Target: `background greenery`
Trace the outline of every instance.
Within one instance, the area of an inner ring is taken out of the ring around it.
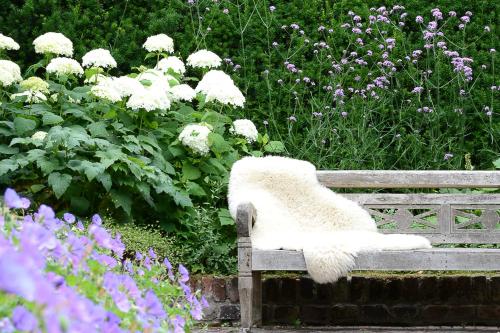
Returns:
[[[182,0],[102,1],[92,0],[70,1],[43,0],[17,1],[0,0],[0,30],[22,44],[19,52],[9,54],[24,69],[39,59],[31,44],[36,36],[49,31],[61,31],[74,42],[76,60],[92,48],[102,47],[110,49],[123,74],[144,62],[144,51],[140,48],[148,36],[164,32],[176,41],[176,51],[185,55],[198,48],[207,48],[230,60],[225,68],[232,76],[247,98],[245,110],[235,110],[232,116],[253,119],[261,132],[267,131],[270,137],[284,142],[289,156],[306,159],[325,169],[471,169],[491,169],[492,163],[499,155],[500,123],[498,119],[499,97],[490,92],[490,85],[500,86],[500,80],[493,67],[499,68],[498,57],[488,52],[492,47],[500,52],[499,31],[500,2],[484,0],[466,2],[421,0],[401,1],[409,15],[401,37],[407,50],[422,48],[422,35],[414,17],[421,14],[428,23],[431,8],[439,7],[446,18],[449,11],[456,11],[459,17],[469,10],[473,13],[467,33],[451,28],[446,33],[463,47],[461,55],[473,58],[474,82],[468,96],[459,102],[465,116],[459,117],[454,111],[458,106],[457,91],[444,89],[435,113],[425,119],[415,112],[415,108],[402,107],[402,95],[388,93],[367,117],[363,101],[350,103],[349,117],[344,119],[335,113],[319,123],[310,114],[323,110],[329,102],[323,100],[317,104],[306,89],[299,91],[301,104],[293,104],[294,85],[279,86],[276,82],[282,78],[291,82],[292,77],[283,67],[283,60],[290,60],[305,71],[302,76],[318,77],[318,91],[323,77],[318,69],[318,60],[312,54],[312,46],[305,47],[302,39],[283,30],[282,25],[298,24],[311,41],[320,41],[325,36],[316,30],[319,26],[334,27],[334,32],[327,41],[336,45],[334,56],[350,46],[350,37],[339,29],[340,24],[350,20],[349,10],[365,17],[370,14],[370,7],[391,6],[399,3],[393,0],[383,1],[343,0],[337,1],[315,0],[270,1],[266,0],[200,0],[191,4]],[[197,207],[196,214],[191,214],[189,228],[172,236],[177,247],[174,251],[187,263],[195,266],[194,270],[228,272],[232,270],[234,254],[233,233],[220,227],[215,208],[208,203]],[[484,116],[483,105],[493,108],[492,118]],[[411,90],[413,82],[401,80],[402,89]],[[275,52],[270,44],[274,40],[285,47]],[[222,203],[225,195],[223,190],[216,193]],[[299,120],[294,124],[287,119],[293,115]],[[491,34],[484,34],[484,26],[490,26]],[[453,158],[443,159],[445,153],[453,153]],[[488,70],[480,71],[481,64],[488,64]],[[272,14],[268,9],[271,5],[277,8]]]

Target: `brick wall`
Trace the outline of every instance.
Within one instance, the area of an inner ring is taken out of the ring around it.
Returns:
[[[266,277],[263,282],[263,324],[345,325],[500,325],[500,276],[420,276],[390,275],[381,277],[354,276],[349,280],[345,278],[334,284],[319,285],[306,277],[295,278],[289,277]],[[239,321],[239,303],[237,285],[237,278],[231,277],[224,278],[203,277],[192,280],[193,287],[200,289],[208,299],[211,305],[205,314],[206,321]]]

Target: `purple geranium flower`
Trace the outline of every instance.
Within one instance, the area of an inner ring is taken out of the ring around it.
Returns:
[[[24,331],[34,331],[38,326],[38,321],[34,315],[30,312],[23,306],[17,306],[12,313],[12,320],[17,330]]]
[[[20,197],[16,192],[16,191],[10,188],[7,188],[4,194],[4,200],[7,207],[16,209],[17,208],[27,209],[30,205],[30,201],[26,198]]]

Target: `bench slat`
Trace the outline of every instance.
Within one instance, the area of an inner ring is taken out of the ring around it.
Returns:
[[[362,170],[343,170],[335,171],[323,170],[317,172],[318,179],[324,186],[335,188],[496,188],[500,187],[500,171],[412,171]]]
[[[362,253],[356,259],[356,266],[353,270],[394,270],[399,271],[440,270],[460,270],[483,271],[500,271],[500,249],[460,248],[435,248],[430,249],[403,251],[384,251],[369,253]],[[267,270],[306,271],[306,265],[302,251],[276,250],[258,250],[254,249],[252,256],[252,270],[262,271]]]
[[[485,205],[496,204],[500,205],[500,194],[496,194],[492,193],[488,194],[417,194],[400,194],[378,193],[365,193],[361,194],[345,193],[347,194],[341,193],[341,195],[362,205],[431,205],[452,204],[475,205]]]

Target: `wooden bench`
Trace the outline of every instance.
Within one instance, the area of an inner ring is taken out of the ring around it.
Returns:
[[[474,194],[395,194],[373,193],[370,194],[344,194],[349,198],[356,201],[371,213],[381,232],[415,234],[426,236],[434,244],[500,244],[500,193]],[[250,236],[255,217],[255,212],[252,204],[241,204],[237,210],[239,288],[241,319],[241,328],[246,329],[261,324],[262,312],[261,271],[306,271],[306,266],[302,251],[270,250],[266,251],[253,249]],[[365,189],[410,188],[500,188],[500,171],[317,171],[317,177],[321,183],[330,188],[361,188]],[[448,247],[406,251],[383,251],[357,256],[355,270],[375,270],[408,271],[433,270],[500,271],[500,248],[458,248]]]

